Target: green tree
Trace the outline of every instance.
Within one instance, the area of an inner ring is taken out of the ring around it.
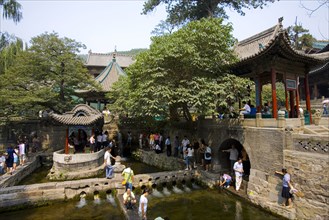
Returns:
[[[152,43],[149,50],[142,53],[138,56],[136,62],[127,69],[129,79],[126,84],[127,88],[123,86],[122,89],[129,90],[129,100],[125,101],[129,110],[128,114],[136,116],[168,117],[173,120],[177,120],[182,114],[186,120],[191,120],[191,112],[198,114],[205,114],[214,113],[218,105],[221,105],[229,97],[228,93],[233,93],[231,89],[226,87],[226,82],[230,80],[234,81],[235,77],[227,75],[229,64],[237,60],[233,53],[233,47],[235,40],[231,34],[232,28],[230,24],[224,25],[222,19],[211,18],[192,22],[172,34],[152,38]],[[118,97],[113,93],[112,97]],[[115,99],[113,105],[117,105]],[[121,101],[126,98],[120,98]]]
[[[2,7],[2,17],[6,19],[11,19],[16,23],[18,23],[22,18],[21,5],[15,0],[0,0],[0,12]]]
[[[152,11],[161,4],[165,4],[168,15],[166,22],[167,22],[173,25],[177,25],[184,24],[190,21],[197,20],[208,17],[221,17],[226,18],[225,8],[230,8],[236,11],[242,15],[244,15],[244,9],[256,8],[265,6],[269,2],[273,2],[276,0],[243,0],[245,1],[237,0],[191,0],[187,1],[165,0],[149,0],[144,3],[142,14],[146,14]]]
[[[32,38],[30,48],[18,54],[14,65],[9,68],[4,74],[0,76],[0,101],[3,105],[1,110],[4,115],[11,113],[21,113],[27,110],[32,110],[36,111],[48,109],[61,113],[72,108],[72,105],[76,103],[73,98],[76,90],[87,89],[99,89],[85,67],[84,67],[82,60],[76,55],[84,45],[66,37],[60,38],[57,33],[46,33],[39,36]]]
[[[316,40],[310,33],[309,35],[309,30],[302,27],[302,24],[297,25],[297,24],[293,26],[289,26],[287,29],[291,42],[292,45],[295,49],[300,50],[307,48],[311,48],[314,41],[316,41]]]
[[[10,36],[10,38],[7,34],[3,34],[0,38],[0,75],[4,73],[7,69],[15,63],[15,61],[17,54],[23,50],[23,43],[21,39]]]
[[[281,82],[277,82],[276,85],[276,95],[279,107],[280,106],[284,106],[285,104],[285,91],[284,84]],[[272,102],[272,88],[271,84],[266,84],[262,86],[262,95],[261,93],[262,98],[262,102],[263,104],[267,102]],[[251,98],[251,100],[256,100],[255,94],[256,95],[255,87],[252,87]]]

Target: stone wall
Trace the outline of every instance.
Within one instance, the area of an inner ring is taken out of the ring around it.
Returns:
[[[203,138],[208,142],[209,142],[212,149],[212,161],[215,167],[221,168],[221,158],[230,156],[228,154],[222,152],[223,149],[227,149],[231,147],[228,140],[234,140],[239,142],[247,152],[251,163],[251,168],[266,172],[271,172],[282,168],[283,160],[283,152],[285,140],[285,133],[284,129],[278,128],[245,127],[239,126],[234,120],[221,121],[209,120],[205,120],[199,123],[198,132],[198,137]]]
[[[37,156],[29,159],[32,160],[27,164],[29,165],[22,166],[18,166],[15,172],[13,173],[16,175],[11,175],[7,173],[3,175],[0,176],[0,188],[3,188],[13,186],[17,184],[23,179],[30,174],[39,167],[41,166],[41,157],[39,156]]]
[[[104,167],[103,168],[104,158],[103,160],[104,154],[104,150],[94,153],[86,153],[68,154],[64,154],[64,150],[60,150],[53,153],[53,165],[50,172],[47,176],[52,180],[68,180],[84,178],[92,177],[97,175],[103,171]]]
[[[296,208],[296,215],[298,219],[329,219],[329,158],[329,154],[323,154],[306,152],[302,152],[289,150],[284,150],[285,160],[285,167],[291,171],[292,181],[296,188],[300,190],[305,194],[305,198],[298,198],[294,201]]]
[[[180,170],[185,169],[186,166],[183,160],[172,156],[170,157],[164,156],[164,154],[157,154],[153,151],[148,151],[137,149],[133,154],[134,157],[140,161],[149,165],[155,166],[161,169],[166,170]]]
[[[123,190],[124,188],[121,183],[122,179],[121,172],[115,174],[114,179],[98,178],[81,180],[60,182],[54,182],[38,184],[17,186],[2,188],[0,190],[0,211],[5,210],[14,209],[20,206],[20,207],[28,205],[37,205],[47,203],[54,200],[59,200],[63,201],[78,196],[83,192],[91,195],[96,191],[101,192],[105,192],[110,189]],[[167,183],[190,180],[192,178],[199,178],[194,171],[183,171],[178,171],[164,172],[156,173],[135,175],[133,185],[136,187],[146,186],[151,187],[155,184]]]

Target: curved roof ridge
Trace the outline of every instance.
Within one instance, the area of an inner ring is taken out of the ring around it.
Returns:
[[[69,125],[90,125],[100,120],[103,120],[103,116],[102,113],[88,105],[84,104],[78,104],[70,111],[66,112],[62,114],[51,113],[49,116],[54,120],[62,124]],[[77,113],[82,112],[86,114],[81,115]]]

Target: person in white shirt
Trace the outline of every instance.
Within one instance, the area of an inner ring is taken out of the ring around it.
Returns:
[[[4,155],[5,154],[0,153],[0,174],[1,176],[4,172],[5,168],[5,163],[6,159]]]
[[[192,170],[193,165],[194,161],[193,157],[194,151],[194,150],[190,144],[187,145],[186,154],[186,160],[185,158],[187,167],[185,170]]]
[[[95,142],[96,144],[95,136],[93,133],[89,139],[90,147],[90,152],[93,153],[97,151],[96,145]]]
[[[19,152],[20,164],[23,165],[24,165],[26,160],[25,149],[25,143],[21,142],[19,145]]]
[[[250,106],[244,101],[241,103],[245,106],[241,109],[240,110],[240,114],[250,114],[251,110]]]
[[[97,150],[95,151],[100,151],[100,150],[102,146],[102,134],[103,133],[99,132],[96,138],[96,146]]]
[[[140,198],[139,205],[138,213],[142,220],[146,220],[147,218],[147,211],[148,201],[147,197],[149,194],[149,189],[147,188],[146,187],[143,191],[143,193]]]
[[[222,150],[222,152],[228,152],[230,153],[229,157],[231,166],[230,167],[230,168],[233,174],[234,169],[233,171],[233,167],[238,158],[239,154],[238,150],[235,147],[235,145],[232,145],[231,148],[232,149]]]
[[[171,146],[171,144],[170,137],[168,136],[165,141],[166,151],[168,157],[171,156],[172,151]]]
[[[185,134],[184,138],[181,143],[181,152],[180,152],[182,157],[183,157],[184,160],[186,157],[186,153],[187,145],[191,143],[190,142],[186,135]]]
[[[205,144],[206,148],[205,146],[204,160],[205,158],[205,169],[207,172],[211,170],[211,164],[212,156],[212,152],[210,146],[209,146]]]
[[[108,147],[104,155],[104,165],[106,172],[106,178],[109,179],[113,178],[113,169],[111,161],[111,158],[115,160],[116,158],[111,155],[111,150],[113,150],[109,147]]]
[[[237,162],[236,161],[233,167],[233,168],[235,172],[235,177],[236,191],[239,191],[242,181],[242,178],[244,170],[243,169],[242,158],[239,158]]]

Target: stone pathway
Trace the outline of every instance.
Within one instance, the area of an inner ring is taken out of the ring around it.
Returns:
[[[126,218],[126,219],[131,220],[138,220],[139,218],[138,212],[139,196],[137,195],[135,195],[137,202],[132,210],[131,209],[127,209],[123,203],[123,195],[125,191],[125,189],[120,189],[119,191],[118,189],[117,197],[119,201],[119,204]]]

